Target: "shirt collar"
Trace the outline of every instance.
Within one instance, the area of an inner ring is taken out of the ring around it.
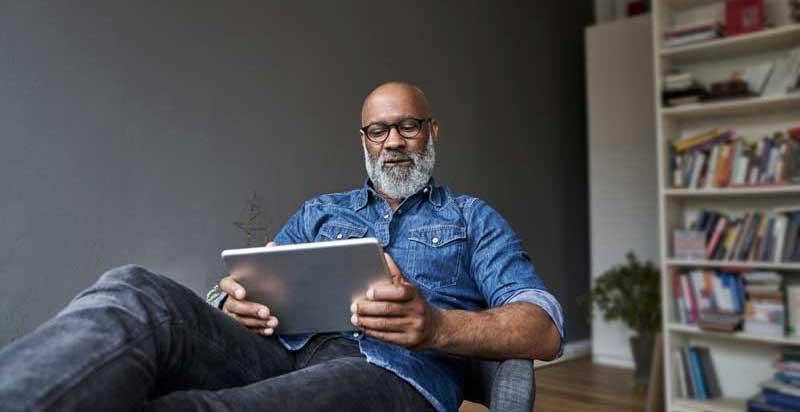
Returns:
[[[351,197],[351,205],[354,210],[358,210],[366,206],[368,203],[370,196],[379,196],[374,190],[368,177],[365,181],[364,186],[359,190],[355,191]],[[430,202],[438,208],[442,207],[442,188],[436,187],[435,182],[432,176],[426,185],[416,194],[423,193]]]

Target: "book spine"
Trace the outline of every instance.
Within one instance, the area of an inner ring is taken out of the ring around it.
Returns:
[[[695,348],[690,347],[688,350],[689,357],[693,375],[695,379],[697,392],[698,396],[697,399],[704,400],[708,399],[707,392],[702,376],[700,365]]]

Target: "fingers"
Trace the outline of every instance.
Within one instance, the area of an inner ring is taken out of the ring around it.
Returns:
[[[384,256],[387,263],[388,268],[394,282],[398,284],[404,279],[402,274],[399,268],[390,255],[384,252]]]
[[[371,287],[366,294],[367,298],[372,301],[386,301],[405,302],[414,299],[416,295],[416,290],[410,284],[394,284],[388,285],[384,284],[380,284]]]
[[[249,328],[252,332],[260,335],[269,336],[273,335],[275,331],[273,327],[268,327],[264,328],[260,327],[249,327]]]
[[[269,242],[264,246],[269,247],[277,246],[277,243],[273,242],[275,241],[271,241]]]
[[[377,317],[356,315],[354,314],[351,318],[351,323],[356,326],[365,330],[393,332],[405,332],[409,327],[411,322],[409,319],[400,317]]]
[[[244,299],[246,293],[244,288],[230,276],[226,276],[221,280],[219,284],[220,288],[230,296],[234,297],[239,300]]]
[[[223,309],[228,312],[233,313],[240,316],[244,316],[263,319],[267,319],[270,315],[270,311],[268,307],[263,305],[252,302],[228,298],[223,306]]]
[[[361,299],[353,302],[351,306],[351,313],[361,316],[402,316],[406,314],[407,310],[403,305],[395,302],[384,301],[376,302]]]
[[[272,316],[267,319],[263,319],[248,317],[238,316],[234,316],[235,319],[241,323],[249,328],[253,329],[257,329],[276,328],[278,324],[278,320],[276,317]]]

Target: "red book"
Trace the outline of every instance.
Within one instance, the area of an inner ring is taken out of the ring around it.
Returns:
[[[723,233],[724,233],[727,226],[728,220],[726,217],[720,217],[717,223],[717,225],[713,233],[710,241],[707,246],[706,255],[707,259],[713,259],[714,253],[717,248],[719,242]]]
[[[689,319],[688,310],[688,305],[686,301],[682,295],[680,280],[680,275],[678,271],[673,271],[672,276],[672,285],[679,318],[682,323],[688,323]],[[683,303],[683,307],[681,306],[681,302]]]
[[[763,0],[728,0],[726,3],[726,19],[725,32],[726,36],[733,36],[762,30],[764,26],[764,4]]]
[[[690,314],[689,323],[692,324],[697,324],[699,320],[699,312],[698,303],[695,294],[694,287],[687,274],[681,274],[680,277],[682,289],[682,294],[689,308],[689,316]]]

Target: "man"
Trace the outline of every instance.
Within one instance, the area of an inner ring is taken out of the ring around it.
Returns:
[[[361,190],[321,196],[306,202],[276,236],[273,243],[284,244],[373,236],[383,244],[394,280],[375,285],[351,303],[353,330],[330,334],[273,337],[280,321],[266,307],[247,300],[247,291],[228,276],[209,295],[210,303],[221,306],[221,312],[173,281],[133,265],[109,271],[54,318],[0,352],[0,403],[10,410],[218,410],[456,411],[461,401],[465,357],[551,359],[559,355],[563,333],[563,320],[558,303],[544,288],[511,228],[493,209],[477,198],[452,195],[448,189],[435,186],[432,179],[439,128],[423,92],[413,85],[393,82],[381,85],[368,95],[362,107],[360,135],[369,179]]]

